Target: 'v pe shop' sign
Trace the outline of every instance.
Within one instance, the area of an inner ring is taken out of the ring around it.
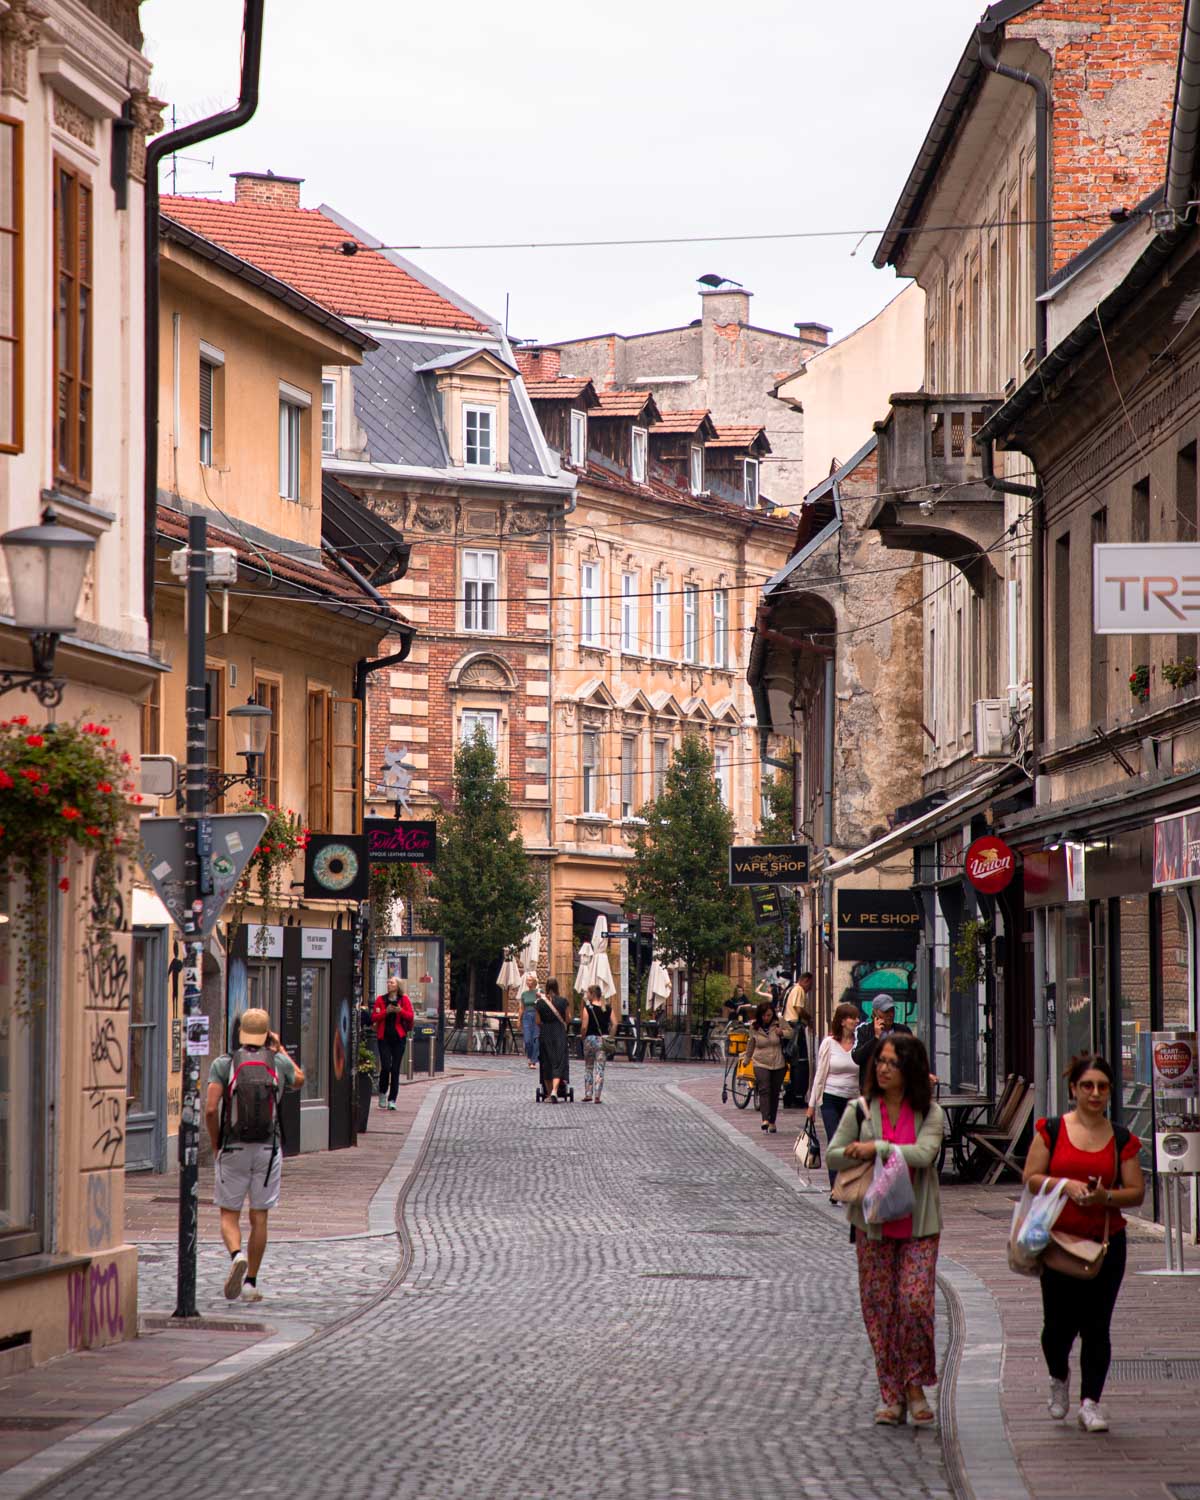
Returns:
[[[807,883],[809,876],[809,849],[804,845],[729,846],[729,883],[734,886],[769,884],[797,885]]]

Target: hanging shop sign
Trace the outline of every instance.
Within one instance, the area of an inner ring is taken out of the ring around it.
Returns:
[[[394,864],[433,865],[436,861],[436,823],[432,821],[414,821],[378,818],[366,818],[363,825],[368,864]]]
[[[768,925],[780,921],[782,917],[782,907],[779,890],[775,886],[763,885],[749,888],[757,925]]]
[[[334,899],[346,901],[363,901],[368,897],[368,866],[365,854],[365,838],[361,835],[341,835],[311,834],[305,852],[304,899]]]
[[[1079,842],[1068,842],[1063,845],[1066,869],[1067,901],[1073,903],[1086,901],[1086,846]]]
[[[1200,809],[1193,809],[1183,813],[1158,819],[1154,826],[1153,871],[1153,883],[1156,888],[1200,881]]]
[[[836,893],[837,949],[839,961],[861,962],[911,961],[915,959],[920,931],[921,914],[918,896],[911,890],[897,891],[839,888]]]
[[[1003,840],[993,836],[984,836],[973,841],[967,850],[964,862],[966,877],[975,889],[985,894],[996,894],[1004,890],[1014,879],[1016,864],[1016,854]]]
[[[729,846],[729,884],[735,886],[767,884],[805,884],[809,878],[809,846],[795,844],[791,845],[761,845]]]
[[[1100,543],[1093,546],[1093,627],[1096,634],[1174,634],[1194,629],[1200,617],[1200,543]]]

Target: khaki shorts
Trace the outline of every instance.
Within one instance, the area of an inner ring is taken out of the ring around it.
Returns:
[[[214,1203],[220,1209],[240,1211],[249,1194],[249,1207],[254,1210],[270,1210],[278,1203],[281,1188],[282,1148],[263,1142],[229,1145],[219,1153],[215,1164]]]

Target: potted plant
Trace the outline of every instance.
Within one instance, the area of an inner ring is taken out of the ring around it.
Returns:
[[[256,950],[265,955],[270,938],[268,927],[281,919],[284,894],[284,872],[290,872],[295,856],[306,848],[310,832],[292,810],[248,799],[238,811],[263,813],[268,821],[255,850],[229,901],[228,940],[231,944],[242,923],[256,882],[260,912]]]
[[[1150,668],[1148,664],[1139,664],[1134,669],[1128,679],[1129,688],[1134,698],[1139,702],[1144,702],[1148,699],[1150,690]]]
[[[1164,662],[1161,674],[1172,688],[1179,689],[1193,685],[1197,680],[1197,662],[1195,656],[1185,656],[1174,662]]]
[[[367,1041],[360,1036],[356,1070],[357,1084],[357,1114],[356,1127],[359,1134],[366,1133],[375,1086],[376,1060]]]

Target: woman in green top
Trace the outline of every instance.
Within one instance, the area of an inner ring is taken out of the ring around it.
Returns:
[[[876,1043],[868,1064],[862,1100],[847,1105],[828,1151],[827,1164],[837,1172],[899,1152],[908,1169],[913,1193],[912,1212],[899,1219],[867,1225],[861,1203],[851,1203],[849,1213],[857,1254],[861,1308],[874,1355],[882,1401],[874,1416],[876,1424],[897,1426],[904,1422],[906,1410],[915,1425],[928,1425],[934,1418],[923,1387],[936,1382],[934,1322],[936,1265],[941,1226],[938,1168],[943,1132],[943,1113],[932,1097],[928,1059],[924,1045],[915,1036],[891,1032]]]
[[[524,975],[522,992],[519,997],[521,1005],[521,1020],[525,1053],[529,1068],[536,1068],[539,1063],[539,1033],[537,1023],[537,1003],[539,996],[536,974],[531,972]]]

